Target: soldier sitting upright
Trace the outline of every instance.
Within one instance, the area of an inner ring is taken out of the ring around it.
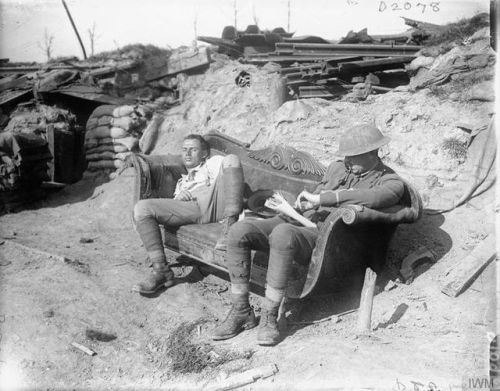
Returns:
[[[318,228],[333,209],[348,204],[355,204],[377,209],[389,207],[400,203],[404,190],[404,183],[394,171],[383,164],[378,155],[378,149],[389,141],[374,125],[362,124],[348,129],[340,139],[338,155],[345,157],[343,162],[334,162],[328,168],[322,180],[313,193],[303,191],[296,198],[295,209],[303,215],[293,220],[283,214],[264,220],[243,220],[233,225],[229,230],[226,262],[230,275],[232,308],[224,322],[214,331],[213,340],[221,340],[233,337],[243,330],[252,328],[257,325],[253,310],[249,304],[249,289],[251,250],[269,251],[269,260],[266,281],[265,301],[262,309],[257,341],[260,345],[273,345],[280,341],[280,335],[277,325],[278,309],[284,295],[293,261],[307,264],[310,260],[319,232]],[[273,208],[282,213],[279,204]]]

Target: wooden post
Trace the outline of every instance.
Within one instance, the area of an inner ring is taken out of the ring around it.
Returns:
[[[357,330],[359,334],[368,334],[371,330],[371,318],[374,292],[375,288],[377,275],[371,268],[367,267],[364,280],[361,296],[359,310]]]
[[[86,51],[77,29],[70,12],[65,1],[66,0],[62,0],[62,3],[64,7],[69,18],[71,24],[76,35],[82,50],[84,59],[87,59]]]
[[[46,130],[46,134],[48,145],[49,150],[52,156],[52,160],[49,164],[48,162],[49,169],[49,173],[50,181],[53,182],[55,181],[55,167],[56,163],[55,150],[55,137],[54,126],[51,124],[47,126]]]

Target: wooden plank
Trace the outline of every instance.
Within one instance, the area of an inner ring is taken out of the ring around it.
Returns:
[[[495,257],[496,255],[496,243],[494,235],[490,235],[469,254],[460,262],[453,266],[448,272],[448,276],[441,291],[447,295],[452,297],[456,297],[461,293],[466,290]]]
[[[50,153],[52,156],[52,161],[48,163],[49,169],[49,175],[50,181],[54,182],[55,174],[55,138],[54,127],[52,124],[48,125],[46,129],[46,133],[47,141]]]
[[[49,258],[52,258],[58,261],[63,262],[68,262],[68,258],[41,250],[31,247],[25,245],[20,243],[13,240],[9,240],[7,241],[16,247],[17,247],[29,252],[42,256]]]
[[[23,76],[16,78],[11,77],[2,79],[0,81],[0,91],[4,91],[10,89],[18,88],[18,89],[27,87],[28,80],[28,76],[27,75],[23,75]]]

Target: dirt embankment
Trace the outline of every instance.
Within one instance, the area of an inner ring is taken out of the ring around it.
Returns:
[[[164,113],[166,118],[161,127],[160,136],[153,153],[177,152],[184,134],[193,132],[202,133],[215,130],[249,143],[252,149],[264,148],[271,144],[285,144],[308,152],[325,165],[334,160],[340,134],[355,122],[372,121],[393,141],[380,152],[383,160],[414,183],[424,195],[426,206],[437,208],[448,201],[437,199],[433,205],[434,187],[428,184],[437,182],[428,176],[437,177],[438,184],[453,186],[464,169],[471,130],[487,127],[494,110],[494,95],[486,93],[492,89],[494,70],[494,52],[489,48],[488,29],[479,31],[463,44],[423,50],[409,67],[414,76],[410,86],[397,88],[383,95],[371,95],[361,102],[331,101],[316,98],[286,102],[277,109],[280,96],[274,90],[278,82],[277,68],[269,64],[262,68],[229,60],[219,57],[206,74],[188,78],[184,85],[184,103]],[[235,78],[242,70],[251,75],[250,88],[236,86]]]

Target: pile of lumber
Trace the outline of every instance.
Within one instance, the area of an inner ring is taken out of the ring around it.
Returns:
[[[4,132],[0,134],[0,213],[14,211],[16,207],[40,198],[43,194],[41,187],[42,182],[49,180],[49,163],[52,158],[47,141],[42,137],[33,133],[20,133]]]
[[[358,88],[369,89],[370,93],[384,93],[399,85],[408,84],[409,78],[404,67],[414,59],[414,55],[368,58],[364,56],[352,54],[334,57],[311,63],[298,63],[281,68],[281,73],[285,79],[285,83],[290,93],[300,98],[314,98],[318,97],[328,99],[339,98]]]

